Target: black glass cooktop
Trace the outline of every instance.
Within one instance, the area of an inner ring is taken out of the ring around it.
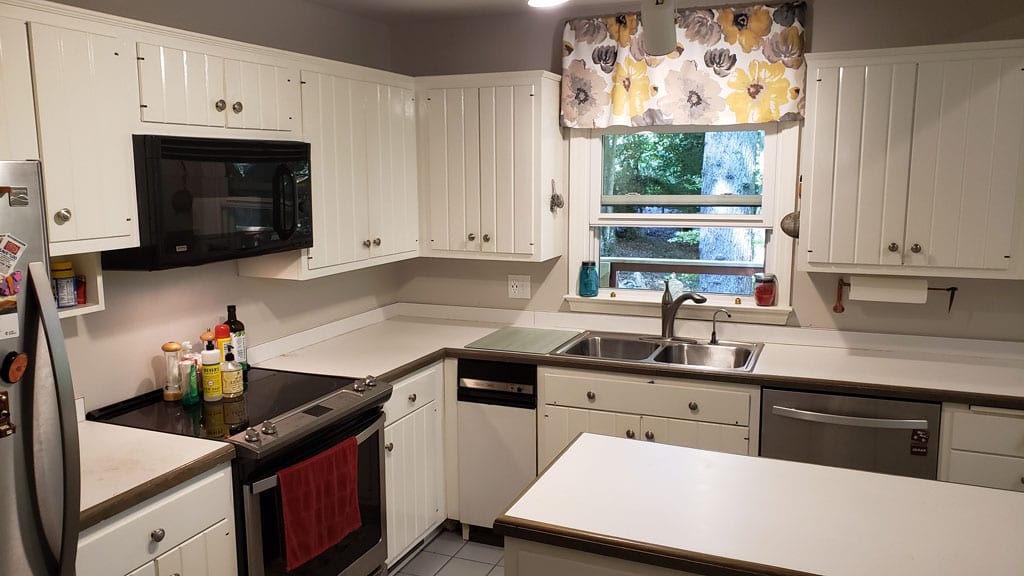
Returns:
[[[159,390],[89,412],[86,419],[138,428],[209,439],[223,439],[242,431],[251,425],[271,419],[337,391],[355,380],[351,378],[305,374],[253,368],[249,371],[247,391],[241,397],[187,407],[178,402],[164,402]]]

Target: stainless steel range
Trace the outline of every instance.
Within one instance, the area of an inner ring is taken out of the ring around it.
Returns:
[[[314,575],[365,576],[382,572],[386,556],[386,505],[383,483],[383,405],[391,395],[391,385],[368,377],[364,379],[341,378],[253,368],[249,373],[249,387],[242,398],[187,408],[178,403],[163,402],[159,391],[90,412],[87,418],[115,424],[231,442],[236,448],[237,456],[233,463],[240,573],[255,576],[310,576]],[[339,543],[293,571],[285,570],[284,522],[277,473],[283,469],[302,462],[354,436],[358,443],[358,498],[362,525]]]

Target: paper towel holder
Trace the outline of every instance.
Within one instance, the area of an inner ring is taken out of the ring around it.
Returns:
[[[849,282],[840,277],[837,282],[836,301],[832,309],[835,314],[842,314],[845,310],[843,303],[843,291],[844,287],[851,287]],[[952,306],[959,287],[953,286],[948,288],[928,287],[927,291],[943,291],[948,293],[949,297],[947,309],[947,315],[951,312]]]

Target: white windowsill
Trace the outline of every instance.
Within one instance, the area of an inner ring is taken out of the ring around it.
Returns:
[[[575,295],[567,295],[563,298],[568,304],[571,311],[591,313],[658,317],[661,313],[661,292],[620,289],[601,289],[597,297],[583,297]],[[731,321],[736,322],[777,325],[785,325],[793,308],[786,306],[756,306],[752,296],[741,297],[743,303],[735,305],[735,297],[720,295],[712,295],[705,304],[684,303],[678,311],[677,318],[688,319],[711,320],[715,311],[723,307],[732,314]]]

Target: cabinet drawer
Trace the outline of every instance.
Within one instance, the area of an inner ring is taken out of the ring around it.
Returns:
[[[949,457],[949,466],[948,481],[953,482],[1009,490],[1024,492],[1024,458],[1018,458],[952,450]]]
[[[405,377],[394,383],[392,396],[385,404],[383,409],[386,415],[386,423],[390,424],[398,421],[406,415],[436,399],[440,399],[442,394],[443,376],[442,364],[438,363]]]
[[[745,426],[749,424],[750,394],[746,392],[710,388],[704,383],[679,379],[646,379],[642,377],[612,375],[601,373],[570,373],[551,370],[542,373],[544,401],[548,404],[658,416]]]
[[[953,413],[952,423],[951,448],[955,450],[964,450],[1024,458],[1024,413],[1019,417],[1008,415],[999,415],[974,412],[957,412]]]
[[[229,465],[224,465],[177,488],[143,503],[88,529],[80,535],[76,568],[79,576],[107,576],[113,574],[125,574],[167,552],[226,518],[233,518],[231,471]],[[154,542],[150,534],[159,529],[164,531],[164,538],[159,542]]]

